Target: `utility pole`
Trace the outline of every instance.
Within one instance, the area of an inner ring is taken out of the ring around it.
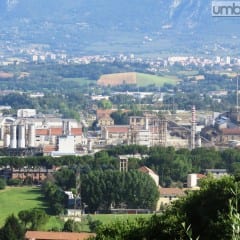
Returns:
[[[76,217],[76,211],[78,206],[77,205],[77,201],[79,198],[81,202],[81,183],[80,172],[80,168],[81,167],[77,166],[76,171],[75,190],[75,194],[74,209],[74,214]]]

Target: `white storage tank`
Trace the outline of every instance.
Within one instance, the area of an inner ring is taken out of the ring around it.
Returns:
[[[15,125],[11,125],[10,128],[10,148],[17,148],[17,126]]]
[[[28,127],[28,147],[35,147],[35,138],[36,132],[35,125],[33,124],[29,124]]]
[[[25,148],[26,144],[25,146],[25,125],[21,124],[19,125],[18,126],[18,140],[17,142],[18,148]]]
[[[197,174],[188,174],[187,179],[187,186],[188,188],[192,188],[197,186]]]
[[[4,139],[4,147],[8,148],[10,145],[10,134],[5,134]]]

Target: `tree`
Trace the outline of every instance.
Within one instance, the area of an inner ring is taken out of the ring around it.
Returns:
[[[43,210],[37,209],[33,209],[29,210],[23,210],[19,212],[18,216],[21,221],[27,229],[32,230],[39,230],[40,227],[45,224],[48,220],[48,216]]]
[[[130,171],[126,173],[121,173],[118,171],[95,171],[88,174],[83,175],[82,180],[81,189],[82,187],[82,197],[84,202],[87,203],[89,211],[93,212],[101,209],[106,211],[109,210],[111,205],[114,204],[117,208],[124,204],[128,208],[146,208],[155,209],[156,205],[159,195],[158,189],[154,181],[147,175],[138,171]]]
[[[227,239],[234,240],[239,239],[239,229],[240,217],[238,209],[238,203],[240,196],[238,191],[239,187],[239,182],[236,182],[234,178],[230,177],[225,177],[218,180],[210,178],[203,181],[200,190],[191,192],[184,198],[178,201],[175,201],[166,211],[161,214],[152,216],[149,220],[141,221],[138,220],[131,222],[124,221],[120,222],[114,222],[107,226],[102,224],[97,230],[97,240],[112,239],[124,240],[127,239],[147,239],[145,240],[159,239],[163,240],[176,239],[182,240],[197,239],[211,240],[214,239],[223,240]]]
[[[59,214],[63,212],[66,205],[67,199],[67,195],[56,185],[52,182],[48,180],[46,181],[44,181],[42,185],[42,190],[44,194],[46,199],[49,203],[50,206],[51,204],[51,209],[55,214]]]
[[[69,190],[74,187],[75,187],[75,174],[74,170],[64,167],[62,168],[54,174],[55,180],[56,180],[56,184],[62,188],[64,190]]]
[[[6,183],[5,179],[1,178],[0,179],[0,190],[5,188],[6,187]]]
[[[24,230],[23,226],[19,223],[18,219],[13,215],[12,215],[7,218],[5,223],[3,227],[0,231],[0,240],[23,240],[24,238]]]
[[[66,232],[74,232],[75,231],[75,227],[74,224],[75,226],[75,221],[71,219],[68,219],[64,224],[63,231]]]
[[[107,109],[111,109],[112,108],[112,104],[111,101],[104,99],[102,100],[100,100],[98,104],[99,109],[100,108]]]

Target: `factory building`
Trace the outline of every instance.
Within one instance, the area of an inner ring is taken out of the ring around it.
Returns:
[[[0,120],[0,147],[11,149],[15,151],[14,149],[18,150],[32,148],[38,148],[43,150],[50,154],[52,151],[58,151],[72,153],[74,153],[76,148],[84,142],[84,139],[81,125],[75,120],[68,119],[63,121],[62,119],[52,118],[53,119],[31,118],[24,118],[26,119],[18,118],[17,119],[11,118],[4,118]],[[73,144],[65,144],[70,142]]]

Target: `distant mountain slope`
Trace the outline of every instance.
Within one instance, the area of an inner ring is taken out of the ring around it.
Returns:
[[[230,18],[226,19],[222,18],[213,18],[211,15],[211,1],[207,0],[123,0],[6,0],[0,0],[0,31],[6,33],[5,39],[10,38],[29,43],[42,43],[50,45],[52,47],[65,49],[69,51],[81,53],[107,52],[116,51],[141,52],[156,52],[156,48],[162,51],[169,51],[168,48],[189,52],[196,51],[196,45],[203,51],[208,50],[209,46],[205,49],[208,44],[231,44],[230,48],[238,46],[238,35],[239,19]]]

